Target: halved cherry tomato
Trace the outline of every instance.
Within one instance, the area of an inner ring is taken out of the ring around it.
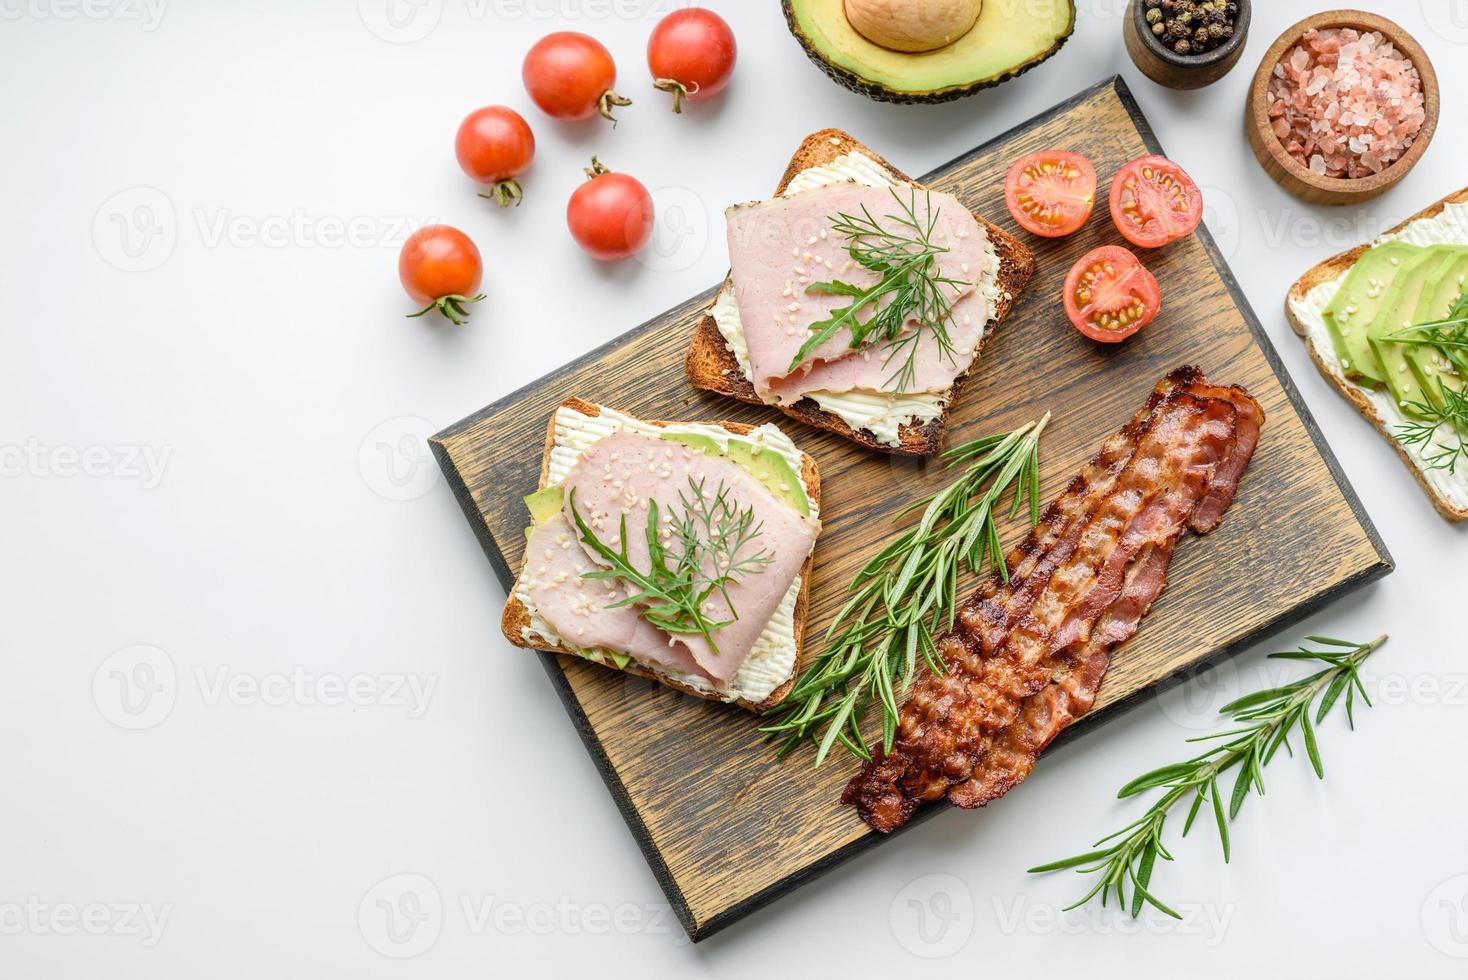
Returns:
[[[529,94],[539,108],[554,118],[564,120],[585,120],[598,113],[615,123],[612,107],[630,105],[632,101],[615,93],[616,67],[608,49],[593,37],[577,32],[563,31],[550,34],[536,43],[527,54],[522,66],[522,79]]]
[[[413,233],[402,248],[399,261],[400,279],[409,296],[425,307],[408,317],[419,317],[436,308],[455,324],[462,325],[468,318],[467,305],[485,298],[478,292],[482,277],[482,262],[477,246],[462,232],[448,225],[428,225]]]
[[[1065,280],[1063,298],[1065,311],[1074,326],[1087,337],[1105,343],[1119,342],[1134,334],[1153,320],[1160,309],[1160,291],[1156,279],[1129,250],[1118,246],[1104,246],[1086,254],[1071,269]]]
[[[726,22],[712,11],[699,8],[689,8],[671,12],[657,24],[650,37],[647,54],[656,89],[673,93],[673,112],[681,113],[683,100],[698,101],[712,97],[726,86],[734,69],[737,51],[734,35]]]
[[[568,202],[567,219],[571,234],[582,248],[596,259],[606,261],[624,259],[638,251],[651,238],[654,222],[654,202],[642,183],[629,175],[611,172],[593,156],[591,167],[586,170],[588,181],[577,188]]]
[[[1006,204],[1012,216],[1026,230],[1044,237],[1062,237],[1078,231],[1089,218],[1095,202],[1096,176],[1092,163],[1082,154],[1061,150],[1045,150],[1026,155],[1015,161],[1008,174],[1005,186]]]
[[[1143,249],[1159,247],[1191,234],[1203,218],[1202,195],[1195,182],[1179,165],[1158,154],[1140,158],[1123,166],[1114,178],[1110,191],[1110,210],[1116,226],[1127,240]]]
[[[456,137],[455,147],[457,159],[464,172],[477,182],[493,184],[492,193],[480,195],[494,199],[502,207],[519,202],[523,196],[519,183],[514,179],[529,167],[535,153],[535,140],[530,127],[518,113],[506,106],[492,105],[474,111],[462,122]]]

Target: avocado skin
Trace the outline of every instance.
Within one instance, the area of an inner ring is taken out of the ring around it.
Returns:
[[[792,0],[782,0],[782,8],[791,33],[801,45],[809,59],[840,85],[876,101],[906,105],[937,104],[959,100],[1017,77],[1054,56],[1074,32],[1075,22],[1075,8],[1072,2],[1070,21],[1065,31],[1059,35],[1052,46],[1038,56],[998,75],[931,91],[898,91],[867,79],[849,70],[833,64],[823,54],[820,49],[799,27]]]

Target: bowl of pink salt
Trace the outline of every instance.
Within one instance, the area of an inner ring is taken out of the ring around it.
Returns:
[[[1362,11],[1340,10],[1315,15],[1292,26],[1266,52],[1251,88],[1247,112],[1247,133],[1254,153],[1267,172],[1293,195],[1320,204],[1350,204],[1374,198],[1402,179],[1424,154],[1437,126],[1441,98],[1436,75],[1424,50],[1404,29],[1388,19]]]

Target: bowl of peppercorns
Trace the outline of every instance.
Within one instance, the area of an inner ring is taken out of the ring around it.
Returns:
[[[1130,0],[1130,6],[1124,19],[1124,37],[1128,52],[1140,70],[1155,82],[1176,89],[1196,89],[1210,84],[1223,76],[1237,63],[1244,49],[1251,18],[1251,0]]]

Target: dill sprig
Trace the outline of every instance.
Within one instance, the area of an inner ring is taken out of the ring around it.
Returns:
[[[622,580],[632,587],[626,597],[607,605],[607,609],[639,604],[642,617],[653,626],[671,634],[701,635],[715,653],[718,649],[711,635],[739,618],[729,597],[728,586],[739,579],[758,572],[773,559],[766,549],[744,554],[762,532],[762,523],[756,523],[753,508],[740,508],[722,481],[712,496],[705,493],[706,479],[689,477],[690,496],[680,492],[681,513],[669,512],[665,525],[658,503],[649,499],[645,533],[649,556],[648,570],[637,569],[628,554],[627,514],[621,515],[618,550],[614,550],[599,539],[576,507],[574,489],[570,498],[572,514],[583,542],[608,565],[607,569],[584,573],[583,578],[595,580]],[[705,602],[716,593],[721,594],[732,618],[718,621],[705,614]]]
[[[1282,746],[1293,756],[1290,733],[1298,727],[1306,754],[1318,778],[1325,778],[1314,729],[1343,695],[1347,720],[1354,729],[1353,706],[1357,691],[1369,707],[1371,703],[1359,674],[1359,665],[1388,639],[1384,636],[1365,644],[1311,635],[1306,639],[1329,649],[1301,648],[1270,657],[1324,663],[1326,669],[1282,686],[1245,695],[1219,709],[1226,719],[1243,726],[1188,740],[1219,742],[1199,756],[1158,768],[1126,784],[1117,795],[1125,799],[1156,788],[1167,790],[1139,819],[1096,843],[1096,850],[1030,869],[1031,874],[1068,869],[1099,876],[1090,891],[1066,911],[1080,906],[1099,895],[1104,906],[1114,889],[1119,905],[1136,918],[1147,903],[1172,917],[1181,917],[1148,889],[1157,859],[1174,860],[1161,838],[1170,809],[1189,797],[1193,798],[1181,834],[1186,836],[1205,803],[1210,804],[1226,864],[1232,855],[1228,828],[1252,790],[1264,796],[1263,769]],[[1238,769],[1225,807],[1221,776],[1233,767]]]
[[[1468,390],[1454,390],[1438,379],[1438,388],[1442,401],[1441,406],[1424,401],[1413,401],[1407,405],[1419,419],[1397,425],[1396,436],[1403,445],[1419,447],[1419,453],[1428,468],[1455,473],[1459,462],[1468,460]]]
[[[1395,436],[1403,445],[1419,447],[1419,453],[1428,468],[1455,473],[1459,462],[1468,459],[1468,392],[1448,386],[1439,375],[1437,379],[1439,398],[1408,402],[1406,406],[1418,419],[1397,425]],[[1459,295],[1444,319],[1409,326],[1386,336],[1388,342],[1404,345],[1429,347],[1441,357],[1468,384],[1468,289]]]
[[[899,718],[899,700],[911,683],[920,655],[933,672],[945,672],[933,636],[953,627],[961,571],[980,574],[990,563],[1008,578],[995,516],[1004,495],[1012,489],[1011,518],[1027,501],[1032,525],[1039,517],[1038,443],[1050,417],[1007,434],[991,436],[958,446],[943,455],[950,465],[969,464],[968,469],[948,487],[901,510],[898,519],[922,508],[921,520],[886,546],[862,568],[851,583],[852,595],[826,633],[826,647],[774,713],[779,720],[761,730],[784,741],[781,756],[809,738],[817,743],[816,764],[821,764],[837,741],[862,760],[870,757],[860,730],[861,719],[873,698],[881,702],[883,750],[891,750]]]
[[[952,319],[952,300],[943,292],[946,286],[958,291],[969,284],[940,274],[937,257],[949,250],[933,242],[940,212],[932,207],[931,194],[926,194],[927,217],[918,217],[915,189],[910,188],[906,202],[893,188],[891,192],[899,211],[888,215],[884,225],[863,205],[860,217],[841,212],[831,219],[834,230],[845,238],[849,256],[858,265],[879,275],[877,283],[863,286],[840,281],[812,282],[805,292],[852,297],[851,304],[831,310],[830,318],[811,324],[809,336],[790,363],[792,372],[814,351],[844,327],[851,330],[850,350],[880,343],[885,344],[884,367],[898,361],[898,367],[883,385],[901,393],[914,381],[916,357],[923,335],[930,334],[944,356],[953,362],[954,352],[948,329]],[[917,330],[907,330],[910,321],[917,321]]]

